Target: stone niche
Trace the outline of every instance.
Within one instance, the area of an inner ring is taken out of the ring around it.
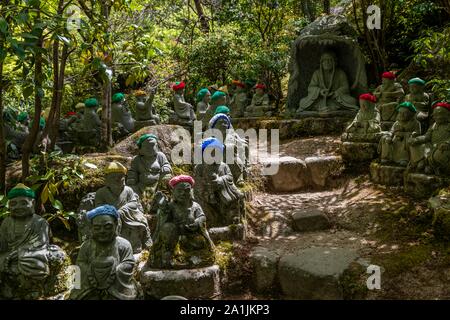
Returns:
[[[356,32],[350,25],[343,15],[329,15],[320,17],[306,27],[301,31],[300,35],[294,42],[291,49],[291,57],[289,65],[289,70],[290,76],[288,90],[288,95],[286,109],[287,116],[293,116],[298,108],[300,100],[308,95],[308,87],[311,81],[313,73],[320,68],[320,58],[323,53],[327,51],[332,51],[336,54],[338,67],[344,71],[347,76],[350,89],[350,93],[356,100],[359,95],[367,91],[366,59],[359,46],[356,40]]]

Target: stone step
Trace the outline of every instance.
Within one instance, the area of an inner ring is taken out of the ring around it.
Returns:
[[[307,232],[325,230],[330,228],[331,224],[329,220],[327,215],[321,210],[316,208],[309,208],[305,209],[297,209],[292,212],[293,228],[294,231],[303,232]]]
[[[263,160],[262,164],[265,168],[278,165],[278,170],[275,174],[266,176],[269,189],[274,192],[291,192],[309,189],[316,189],[333,188],[339,184],[339,179],[344,169],[344,164],[340,156],[323,156],[307,157],[305,160],[287,156],[278,158],[270,158]]]

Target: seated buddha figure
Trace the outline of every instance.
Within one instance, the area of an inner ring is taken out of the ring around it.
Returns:
[[[426,82],[419,78],[413,78],[408,81],[409,89],[409,94],[406,95],[405,100],[410,102],[416,107],[417,111],[417,116],[416,114],[417,119],[420,123],[422,132],[420,133],[425,133],[428,128],[429,124],[429,115],[431,104],[430,98],[428,94],[424,92]]]
[[[174,124],[191,127],[193,126],[193,123],[196,119],[195,111],[192,105],[185,101],[184,93],[185,87],[185,82],[176,82],[172,87],[174,92],[173,99],[174,109],[174,113],[171,120]]]
[[[267,87],[263,84],[256,84],[254,88],[256,93],[254,94],[250,105],[246,109],[244,113],[245,117],[250,117],[271,116],[273,112],[274,107],[270,104],[270,100],[268,95],[265,91]]]
[[[342,114],[343,110],[354,114],[358,111],[357,102],[355,98],[350,95],[350,91],[347,76],[343,70],[338,67],[338,63],[336,55],[332,52],[324,52],[320,59],[320,68],[314,72],[310,83],[308,87],[308,95],[300,100],[299,107],[296,112],[300,116],[313,116],[315,115],[327,117]]]

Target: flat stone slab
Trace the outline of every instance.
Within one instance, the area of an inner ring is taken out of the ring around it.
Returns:
[[[364,162],[368,162],[376,158],[377,158],[377,153],[378,145],[377,143],[355,142],[343,142],[341,145],[341,151],[342,159],[346,162],[353,163]]]
[[[410,173],[405,175],[404,182],[404,191],[409,194],[417,198],[425,198],[430,196],[437,190],[444,187],[448,186],[450,182],[450,179],[437,176],[418,173]]]
[[[190,299],[212,299],[220,295],[220,269],[218,265],[214,265],[209,267],[193,269],[175,270],[166,270],[148,269],[144,268],[140,273],[140,282],[144,291],[146,298],[155,299],[161,299],[167,296],[181,296]]]
[[[252,284],[253,290],[257,293],[265,293],[273,291],[277,284],[278,279],[277,276],[278,268],[278,264],[280,257],[278,253],[263,247],[255,247],[250,254],[250,260],[253,272],[252,275]]]
[[[288,119],[256,117],[244,118],[233,118],[233,126],[244,130],[251,129],[279,129],[280,139],[287,139],[318,135],[335,134],[341,134],[353,118],[353,117],[338,117],[326,118],[312,117],[300,119]]]
[[[377,162],[372,162],[370,166],[370,174],[371,180],[375,183],[383,185],[392,186],[402,186],[404,183],[404,174],[406,169],[405,167],[401,167],[389,165],[384,165]]]
[[[343,289],[339,280],[343,274],[358,257],[355,250],[342,248],[314,247],[305,249],[292,253],[284,255],[280,260],[278,270],[279,279],[282,293],[289,299],[330,299],[334,300],[343,299]]]
[[[305,163],[309,170],[313,186],[322,188],[330,185],[331,180],[336,177],[340,176],[344,169],[344,164],[340,156],[322,156],[318,157],[309,157],[305,159]]]
[[[292,213],[293,225],[293,231],[304,232],[325,230],[330,228],[331,224],[326,214],[322,211],[315,208],[308,209],[296,210]]]
[[[235,225],[228,226],[222,227],[216,227],[208,229],[209,234],[213,242],[224,241],[238,241],[245,240],[246,234],[246,228],[244,224],[237,224]]]

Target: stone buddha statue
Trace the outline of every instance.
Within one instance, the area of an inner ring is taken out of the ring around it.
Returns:
[[[265,91],[267,87],[263,84],[256,84],[254,88],[256,93],[254,94],[250,105],[246,107],[244,115],[247,117],[251,117],[272,116],[274,107],[270,105],[270,100],[268,95]]]
[[[413,78],[408,81],[409,89],[409,94],[406,95],[405,100],[412,103],[416,107],[417,111],[417,120],[420,122],[422,131],[421,133],[425,133],[428,128],[429,122],[429,115],[431,104],[430,98],[428,94],[424,92],[426,82],[419,78]]]
[[[110,162],[105,170],[105,186],[101,188],[96,192],[95,199],[95,207],[107,204],[116,207],[120,215],[120,235],[131,243],[133,249],[133,253],[139,253],[144,249],[149,249],[152,244],[150,231],[147,220],[144,215],[142,206],[139,200],[139,196],[129,187],[125,185],[125,177],[127,173],[127,169],[123,165],[118,162]]]
[[[301,99],[297,111],[298,116],[322,116],[327,117],[329,116],[340,115],[346,112],[354,115],[358,110],[356,98],[351,97],[347,76],[344,71],[339,68],[336,55],[332,52],[324,52],[320,59],[320,68],[314,72],[310,83],[308,87],[308,94],[305,98]]]
[[[0,227],[0,297],[9,298],[16,298],[35,299],[43,295],[47,290],[51,291],[55,288],[46,288],[46,283],[57,282],[57,276],[61,272],[67,256],[58,246],[50,244],[50,230],[47,221],[40,216],[35,214],[35,200],[36,196],[33,190],[22,184],[19,184],[7,193],[10,214],[3,221]]]
[[[248,94],[245,83],[242,82],[234,79],[233,84],[235,87],[230,103],[231,111],[231,116],[234,117],[242,117],[248,104]]]
[[[83,242],[78,255],[76,265],[80,268],[81,276],[81,285],[79,289],[72,289],[70,296],[70,300],[132,300],[137,298],[138,294],[138,290],[133,275],[134,270],[136,263],[133,256],[133,250],[129,241],[117,235],[117,232],[120,219],[120,215],[114,206],[107,205],[96,207],[87,213],[87,217],[91,231],[91,238]]]
[[[135,156],[132,161],[130,170],[128,172],[127,181],[127,185],[131,187],[138,195],[142,197],[146,193],[154,194],[156,190],[158,183],[170,177],[172,173],[172,168],[165,155],[159,151],[156,136],[152,134],[144,134],[138,139],[137,143],[139,150],[139,155]]]
[[[209,107],[206,111],[202,119],[203,129],[206,129],[208,126],[208,124],[211,119],[214,115],[215,111],[218,106],[226,105],[227,103],[227,95],[225,92],[221,91],[216,91],[211,97],[211,103]]]
[[[404,92],[403,88],[400,83],[396,82],[396,75],[391,72],[384,72],[382,75],[382,84],[375,90],[374,94],[377,99],[377,107],[380,112],[382,125],[382,130],[390,130],[397,116],[396,107],[403,101],[404,97]]]
[[[17,122],[13,114],[12,110],[7,109],[3,111],[3,133],[6,141],[10,141],[8,148],[8,158],[12,159],[16,159],[20,158],[21,150],[22,146],[24,143],[28,135],[28,131],[24,129],[22,125]]]
[[[415,106],[410,102],[402,102],[397,108],[397,116],[396,121],[389,132],[384,132],[379,145],[379,152],[381,155],[381,164],[392,163],[405,168],[409,162],[409,143],[412,135],[420,133],[420,124],[416,118],[416,114],[417,112]]]
[[[212,117],[209,123],[209,129],[216,129],[220,131],[221,135],[219,140],[223,139],[225,148],[225,150],[229,149],[233,150],[234,159],[228,159],[224,162],[228,163],[234,178],[234,183],[239,186],[242,186],[247,173],[247,160],[246,158],[248,154],[248,143],[237,134],[232,127],[231,120],[227,114],[222,113],[218,113]]]
[[[135,127],[135,122],[129,109],[126,100],[124,93],[115,93],[112,97],[111,112],[111,116],[112,122],[115,128],[116,133],[115,136],[119,138],[127,135],[133,132]]]
[[[146,126],[155,125],[159,123],[160,121],[159,117],[153,113],[153,108],[152,104],[155,96],[155,91],[151,92],[149,97],[146,92],[142,90],[135,91],[136,103],[135,107],[136,115],[136,122],[142,122],[142,124],[135,124],[140,128]]]
[[[372,94],[366,93],[359,96],[360,109],[355,118],[350,125],[346,128],[345,132],[342,136],[342,141],[351,141],[372,142],[378,139],[381,131],[380,122],[380,116],[378,111],[375,107],[376,99]]]
[[[221,227],[240,223],[243,215],[243,200],[244,196],[235,185],[232,173],[228,165],[222,161],[214,161],[214,163],[207,163],[204,156],[203,163],[196,165],[194,169],[194,178],[196,182],[194,190],[195,198],[203,209],[207,217],[209,227]],[[202,153],[211,152],[212,159],[216,159],[215,153],[220,154],[220,158],[223,158],[224,145],[217,139],[212,137],[204,140],[201,147]]]
[[[172,189],[172,198],[169,202],[160,191],[156,194],[157,198],[156,203],[158,203],[157,216],[157,224],[154,236],[154,241],[147,264],[149,268],[166,268],[170,269],[178,267],[195,267],[201,264],[211,265],[214,260],[213,255],[214,245],[209,236],[206,226],[206,217],[200,205],[194,201],[193,190],[195,181],[192,177],[184,175],[180,175],[170,179],[169,184]],[[186,258],[190,255],[192,259],[187,258],[187,261],[177,264],[175,260],[175,250],[178,244],[180,249],[187,253]]]
[[[197,111],[196,116],[198,120],[202,119],[206,111],[209,107],[210,105],[209,103],[211,99],[211,95],[210,91],[206,88],[202,88],[197,94]]]
[[[84,101],[84,110],[82,119],[81,124],[73,127],[73,131],[76,136],[75,139],[79,144],[84,145],[99,145],[100,141],[100,135],[102,123],[96,111],[98,106],[98,102],[96,98],[90,98]]]
[[[193,123],[196,119],[195,111],[193,106],[185,101],[184,94],[185,86],[185,82],[176,82],[172,87],[174,94],[173,98],[174,108],[175,113],[171,116],[173,117],[172,121],[176,124],[184,126],[192,127]]]
[[[409,166],[412,171],[424,172],[428,174],[432,174],[434,173],[438,175],[442,173],[448,174],[450,172],[449,168],[450,160],[450,103],[444,102],[439,102],[433,106],[433,111],[432,116],[434,120],[434,124],[429,128],[425,135],[419,136],[413,135],[410,141],[410,162]]]

